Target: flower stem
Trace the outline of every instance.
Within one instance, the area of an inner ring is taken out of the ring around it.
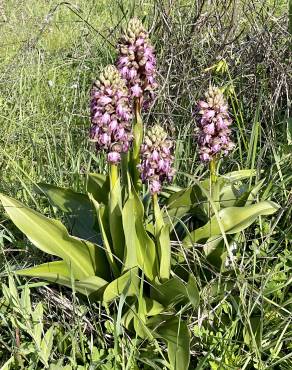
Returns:
[[[127,178],[128,166],[129,158],[128,153],[122,153],[121,156],[121,165],[122,181],[124,186],[126,185],[128,180]]]
[[[216,167],[216,160],[214,159],[212,159],[210,163],[210,170],[211,180],[211,184],[215,184],[217,182]]]
[[[117,180],[118,180],[118,166],[114,164],[111,164],[110,167],[110,186],[111,190],[113,189],[115,185]]]
[[[153,193],[155,194],[152,194],[152,198],[153,208],[155,223],[155,232],[157,238],[158,236],[160,231],[164,224],[163,219],[160,208],[159,206],[157,193]]]

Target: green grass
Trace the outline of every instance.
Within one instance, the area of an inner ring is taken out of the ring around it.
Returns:
[[[219,163],[221,173],[240,167],[257,169],[257,179],[266,178],[261,198],[274,200],[282,206],[276,217],[263,219],[240,235],[236,257],[237,275],[230,280],[224,275],[212,270],[208,282],[203,273],[207,264],[199,250],[187,254],[187,265],[194,270],[201,289],[201,305],[195,312],[189,307],[182,308],[182,315],[187,318],[192,337],[191,347],[192,363],[189,369],[264,369],[287,370],[292,368],[291,339],[292,335],[291,316],[292,300],[291,291],[292,245],[291,211],[292,189],[291,123],[288,119],[291,108],[289,62],[288,4],[283,1],[238,2],[236,10],[227,2],[206,3],[200,16],[199,2],[180,0],[169,6],[167,1],[78,0],[70,5],[56,1],[32,0],[24,1],[6,0],[0,9],[0,192],[14,196],[53,217],[63,217],[33,192],[33,185],[40,181],[84,191],[83,174],[90,171],[104,171],[104,162],[93,151],[87,140],[89,122],[88,97],[91,84],[101,67],[115,60],[114,45],[119,33],[119,26],[134,13],[144,18],[152,30],[159,60],[159,76],[161,84],[156,105],[144,118],[148,125],[158,121],[166,125],[177,141],[176,165],[178,171],[176,182],[183,187],[191,181],[187,174],[202,178],[207,170],[199,163],[192,131],[193,121],[191,112],[195,101],[201,96],[211,80],[226,89],[234,121],[234,136],[237,140],[237,148],[230,158]],[[118,325],[119,302],[113,307],[106,309],[99,304],[93,304],[64,289],[34,280],[24,280],[14,276],[13,271],[25,264],[33,265],[43,261],[43,254],[35,250],[12,225],[1,210],[0,220],[0,369],[28,369],[163,369],[164,347],[157,342],[147,343],[132,337]],[[227,62],[224,70],[209,69],[223,59]]]

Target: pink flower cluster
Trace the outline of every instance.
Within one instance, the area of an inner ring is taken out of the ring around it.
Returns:
[[[228,112],[228,106],[220,89],[216,87],[211,86],[205,94],[205,100],[200,100],[197,104],[195,115],[197,123],[197,139],[199,146],[200,159],[204,162],[208,162],[215,158],[217,158],[222,155],[227,155],[235,146],[230,137],[231,131],[229,127],[232,122]]]
[[[128,90],[116,67],[110,65],[104,68],[97,81],[93,85],[91,92],[91,122],[90,137],[91,141],[95,142],[97,150],[105,150],[107,153],[107,159],[109,163],[116,164],[120,162],[121,158],[121,153],[128,152],[132,139],[132,130],[130,121],[132,117],[131,108],[128,95]]]
[[[137,167],[140,171],[143,183],[148,183],[151,194],[160,193],[163,181],[167,180],[169,182],[171,181],[174,175],[174,170],[172,166],[174,158],[172,154],[173,150],[173,142],[167,138],[167,134],[161,126],[155,125],[154,127],[150,128],[144,138],[144,141],[141,147],[141,164]]]
[[[154,53],[154,49],[150,42],[148,35],[140,20],[133,18],[129,23],[127,28],[119,41],[118,45],[119,55],[117,63],[118,68],[122,77],[126,80],[130,95],[134,98],[140,98],[143,102],[143,106],[146,107],[153,101],[153,90],[158,86],[155,79],[156,73],[156,59]]]

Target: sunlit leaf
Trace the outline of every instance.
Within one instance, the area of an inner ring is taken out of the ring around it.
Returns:
[[[249,206],[241,207],[231,207],[225,208],[219,211],[218,215],[214,215],[207,224],[202,227],[191,232],[184,240],[184,245],[189,246],[193,243],[202,240],[210,238],[211,236],[220,235],[222,234],[221,229],[227,234],[233,234],[241,231],[250,226],[259,216],[266,215],[270,215],[276,212],[280,208],[276,203],[269,201],[264,201]]]
[[[139,269],[135,268],[128,271],[107,285],[103,293],[103,302],[108,303],[119,297],[122,293],[127,296],[139,295],[139,281],[138,270]]]
[[[27,207],[18,201],[6,196],[0,195],[1,201],[6,211],[13,222],[28,238],[36,247],[47,253],[58,256],[64,260],[68,266],[72,267],[75,279],[81,279],[90,276],[95,275],[96,269],[96,246],[89,242],[70,236],[64,226],[59,221],[50,219]]]

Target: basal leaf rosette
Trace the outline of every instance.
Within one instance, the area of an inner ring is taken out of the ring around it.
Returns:
[[[126,153],[129,149],[132,139],[132,132],[131,123],[132,113],[128,95],[128,90],[126,85],[115,66],[110,65],[104,68],[97,81],[94,82],[91,91],[91,102],[90,106],[91,112],[91,122],[90,137],[91,141],[95,142],[97,151],[104,150],[107,154],[107,159],[109,163],[116,164],[120,162],[121,158],[121,153]]]
[[[141,162],[138,166],[143,183],[148,183],[151,194],[158,194],[161,190],[162,184],[164,181],[171,182],[175,172],[173,168],[173,159],[174,161],[173,150],[174,145],[173,141],[169,139],[166,131],[160,125],[156,125],[151,128],[148,131],[145,135],[143,144],[141,146],[140,154],[141,158]]]
[[[196,136],[199,147],[200,160],[204,162],[209,162],[215,159],[219,158],[223,155],[227,155],[235,146],[230,137],[231,133],[230,126],[232,123],[228,110],[228,105],[221,90],[217,87],[211,86],[205,94],[205,99],[198,102],[195,111],[195,117],[197,126],[196,131]]]
[[[125,80],[129,89],[129,94],[134,98],[138,98],[142,102],[143,100],[143,108],[147,107],[153,100],[153,90],[157,87],[156,78],[156,59],[153,46],[151,44],[148,33],[139,19],[134,18],[130,20],[126,29],[124,29],[123,34],[118,43],[118,47],[119,55],[117,65],[121,75]]]

